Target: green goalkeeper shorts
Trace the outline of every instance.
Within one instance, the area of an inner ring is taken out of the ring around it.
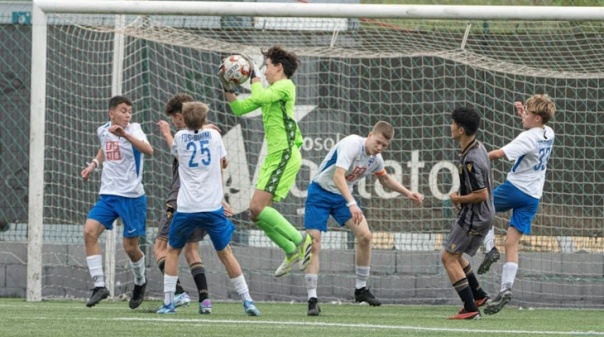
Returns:
[[[299,149],[295,146],[291,148],[269,154],[265,159],[261,168],[256,186],[257,190],[262,190],[271,193],[275,202],[285,198],[295,182],[297,174],[301,167],[302,159]]]

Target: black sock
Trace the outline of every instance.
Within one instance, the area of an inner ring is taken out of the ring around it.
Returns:
[[[460,298],[464,304],[464,308],[466,312],[474,312],[478,310],[475,305],[474,298],[467,279],[463,278],[453,284],[453,286],[457,292]]]
[[[469,264],[463,269],[466,276],[467,280],[473,294],[474,299],[483,299],[486,295],[486,294],[482,289],[470,265]]]
[[[165,264],[165,257],[161,257],[163,258],[158,259],[157,263],[158,267],[162,274],[164,274]],[[185,292],[184,291],[184,290],[180,282],[180,281],[179,277],[177,280],[176,287],[175,295],[179,295]]]
[[[202,262],[196,262],[190,265],[190,270],[197,288],[199,297],[199,303],[208,298],[208,290],[207,281],[205,273],[205,268]]]

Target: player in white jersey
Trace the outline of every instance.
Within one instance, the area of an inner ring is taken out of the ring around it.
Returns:
[[[494,201],[496,212],[504,212],[512,210],[512,216],[509,224],[505,243],[506,261],[503,267],[500,291],[496,297],[488,302],[484,310],[486,314],[494,314],[500,311],[512,298],[512,288],[518,268],[518,246],[522,235],[531,233],[531,222],[537,212],[545,181],[545,173],[555,137],[554,130],[545,124],[555,115],[556,106],[547,94],[538,94],[528,98],[525,108],[521,102],[514,103],[518,113],[521,117],[524,131],[511,142],[500,149],[489,151],[489,159],[494,160],[505,157],[514,163],[504,183],[496,188],[494,192]],[[499,259],[499,253],[494,244],[494,228],[491,228],[484,241],[487,253],[477,273],[482,274],[489,270],[490,266]]]
[[[153,150],[139,124],[130,122],[132,114],[132,102],[124,96],[113,96],[109,102],[109,112],[110,122],[98,128],[97,133],[101,144],[101,148],[94,159],[81,173],[82,179],[87,180],[95,169],[103,165],[99,200],[90,211],[84,227],[84,235],[88,268],[94,283],[93,292],[87,303],[87,307],[92,307],[109,296],[109,291],[105,286],[101,251],[98,240],[104,230],[112,230],[114,221],[119,217],[123,223],[123,247],[130,260],[130,265],[134,274],[134,290],[128,305],[134,310],[142,303],[146,287],[144,254],[139,247],[139,237],[146,235],[146,215],[147,201],[142,183],[143,155],[153,156]]]
[[[255,306],[249,292],[248,287],[239,264],[232,252],[230,243],[234,226],[224,213],[223,203],[222,160],[226,158],[226,151],[219,132],[212,129],[201,129],[205,123],[208,110],[208,105],[198,102],[183,103],[182,109],[184,121],[187,129],[178,131],[175,135],[171,147],[172,153],[179,162],[180,187],[177,198],[177,211],[173,216],[169,231],[168,251],[166,257],[164,275],[164,304],[156,313],[161,314],[170,314],[175,313],[174,297],[178,278],[178,259],[181,251],[196,229],[201,228],[208,233],[219,258],[223,264],[237,293],[242,297],[244,310],[248,316],[259,316],[260,312]]]
[[[355,135],[348,136],[337,143],[330,151],[319,167],[319,173],[313,178],[308,190],[308,195],[305,206],[305,216],[304,225],[307,232],[313,237],[312,254],[313,258],[305,273],[305,282],[308,294],[308,307],[307,316],[318,316],[320,311],[317,296],[317,285],[319,269],[319,255],[321,247],[321,232],[326,232],[328,219],[330,215],[337,221],[340,226],[345,226],[351,230],[355,236],[358,246],[356,252],[356,269],[355,302],[365,302],[373,306],[381,306],[381,301],[374,296],[365,285],[370,273],[371,245],[372,235],[365,217],[352,194],[353,185],[362,178],[370,174],[374,174],[382,185],[401,194],[418,203],[422,202],[423,196],[419,193],[410,191],[397,181],[387,174],[381,153],[388,145],[394,134],[394,129],[390,124],[380,120],[366,138]]]

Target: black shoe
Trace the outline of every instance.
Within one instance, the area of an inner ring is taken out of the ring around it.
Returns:
[[[492,300],[487,301],[486,305],[484,309],[485,314],[492,315],[498,313],[512,298],[512,289],[508,287],[503,290],[504,291],[499,292],[497,296]]]
[[[358,302],[365,302],[369,304],[371,306],[379,306],[383,303],[378,299],[365,287],[363,287],[363,288],[355,290],[355,301]]]
[[[319,306],[318,303],[318,299],[315,297],[313,297],[308,300],[308,305],[307,316],[318,316],[321,311]]]
[[[131,309],[135,309],[139,307],[142,303],[144,298],[147,282],[146,282],[142,285],[135,285],[133,291],[132,296],[129,301],[129,306]]]
[[[96,305],[97,304],[102,300],[107,298],[110,294],[109,290],[105,287],[94,287],[96,288],[92,289],[92,294],[86,304],[87,307],[91,307]]]
[[[486,253],[484,258],[480,266],[479,265],[478,274],[480,275],[484,274],[489,271],[490,268],[493,263],[497,262],[500,258],[500,254],[496,247],[494,247],[487,253]]]

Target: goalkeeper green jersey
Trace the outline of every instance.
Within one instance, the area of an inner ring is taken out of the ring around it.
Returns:
[[[275,82],[265,89],[259,81],[251,85],[251,96],[245,99],[228,102],[235,115],[240,116],[255,110],[261,107],[265,138],[267,141],[267,154],[291,148],[294,145],[299,148],[302,144],[303,140],[298,126],[294,118],[294,107],[296,95],[295,86],[290,79],[284,79]]]

